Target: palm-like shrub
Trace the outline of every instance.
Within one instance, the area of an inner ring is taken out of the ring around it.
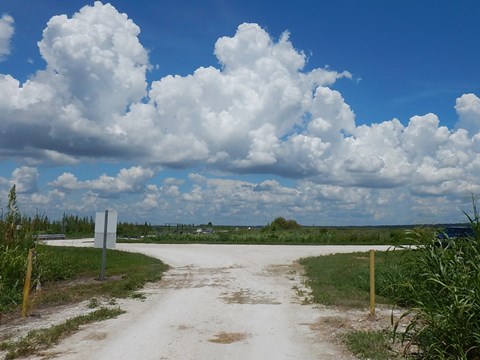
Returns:
[[[447,247],[439,246],[438,241],[421,233],[414,232],[412,238],[417,245],[413,256],[406,257],[407,265],[412,274],[411,279],[399,285],[407,289],[401,294],[409,298],[399,299],[404,303],[412,304],[411,309],[403,316],[410,316],[411,320],[403,336],[407,347],[413,345],[417,347],[423,359],[480,359],[480,265],[479,218],[474,204],[474,216],[469,218],[471,225],[478,236],[470,238],[449,239]]]

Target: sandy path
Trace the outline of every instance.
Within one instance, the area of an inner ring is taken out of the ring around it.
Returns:
[[[147,296],[144,301],[134,300],[121,301],[120,305],[127,313],[115,319],[89,325],[40,357],[57,357],[63,359],[163,359],[167,360],[236,359],[248,360],[265,359],[352,359],[341,347],[315,325],[323,317],[333,316],[329,310],[312,305],[304,305],[297,289],[302,287],[299,269],[293,262],[301,257],[341,252],[367,251],[372,248],[383,249],[387,247],[335,246],[286,246],[184,245],[117,244],[118,249],[139,252],[159,258],[172,266],[160,283],[147,286],[144,291]],[[76,241],[64,243],[79,246],[88,246],[92,243]]]

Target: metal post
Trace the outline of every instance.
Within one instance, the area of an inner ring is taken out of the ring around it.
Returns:
[[[370,316],[372,319],[375,315],[375,250],[370,250]]]
[[[106,259],[107,238],[108,224],[108,210],[105,210],[105,214],[104,233],[103,243],[102,254],[102,258],[101,271],[100,280],[102,280],[103,281],[105,277]]]

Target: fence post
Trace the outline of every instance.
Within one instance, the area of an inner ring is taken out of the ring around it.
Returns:
[[[370,317],[374,319],[375,313],[375,250],[370,250]]]
[[[29,297],[31,284],[31,280],[33,264],[33,249],[29,249],[27,260],[27,268],[26,275],[23,292],[23,297],[22,310],[21,314],[22,318],[25,318],[27,314],[27,310],[29,303]]]

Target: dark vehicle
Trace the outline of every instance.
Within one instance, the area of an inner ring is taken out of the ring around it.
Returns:
[[[447,246],[450,240],[461,239],[475,239],[475,234],[474,230],[470,227],[466,226],[452,226],[444,229],[443,231],[436,233],[436,239],[440,244],[442,246]]]

